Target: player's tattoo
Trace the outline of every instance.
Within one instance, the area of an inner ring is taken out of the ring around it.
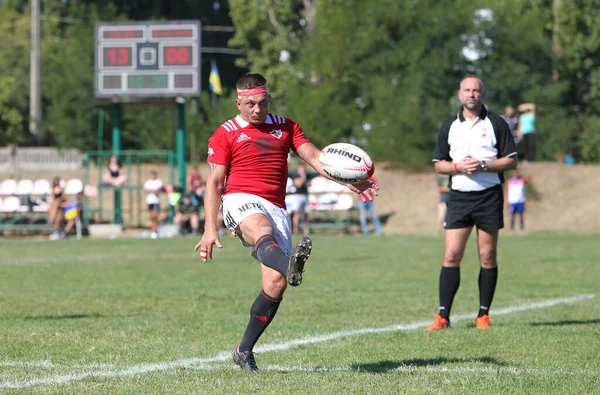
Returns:
[[[212,175],[214,169],[216,169],[217,165],[212,163],[208,163],[208,170],[209,176]]]

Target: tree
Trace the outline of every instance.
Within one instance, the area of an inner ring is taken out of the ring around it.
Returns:
[[[21,13],[7,9],[0,12],[0,32],[2,39],[0,46],[0,144],[25,143],[28,137],[22,131],[27,129],[28,113],[28,89],[29,81],[28,68],[23,67],[23,60],[29,60],[29,18]]]

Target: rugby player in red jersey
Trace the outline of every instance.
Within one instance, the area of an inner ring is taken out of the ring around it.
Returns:
[[[225,122],[213,133],[208,142],[208,161],[209,169],[205,193],[205,230],[201,239],[195,247],[203,261],[212,259],[213,246],[222,247],[217,230],[217,219],[221,203],[225,226],[240,239],[243,245],[252,248],[251,255],[261,263],[262,288],[250,310],[250,318],[244,336],[233,354],[234,362],[247,372],[259,373],[253,353],[254,346],[277,312],[287,285],[296,286],[301,283],[303,269],[313,247],[310,237],[304,237],[292,248],[291,222],[285,206],[285,190],[288,174],[287,158],[290,150],[294,152],[323,176],[328,177],[321,168],[319,160],[320,151],[305,136],[300,126],[292,120],[269,113],[270,97],[266,80],[261,74],[248,74],[241,77],[236,84],[238,95],[236,103],[240,115]],[[378,187],[370,182],[346,186],[367,201],[377,194]]]

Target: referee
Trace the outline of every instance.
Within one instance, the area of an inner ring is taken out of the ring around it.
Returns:
[[[461,80],[458,96],[462,105],[461,111],[455,116],[445,121],[440,128],[434,159],[436,173],[450,176],[449,186],[450,190],[445,221],[445,251],[439,281],[439,314],[434,315],[436,319],[426,330],[440,330],[450,326],[450,312],[454,297],[460,285],[460,265],[468,239],[474,226],[477,228],[477,237],[480,265],[479,284],[480,306],[476,325],[477,329],[486,329],[490,327],[488,311],[491,305],[498,277],[497,260],[497,245],[500,229],[504,227],[503,214],[504,199],[501,185],[504,181],[503,172],[517,167],[517,149],[507,123],[499,116],[489,111],[483,104],[485,94],[483,81],[475,75],[468,75]]]

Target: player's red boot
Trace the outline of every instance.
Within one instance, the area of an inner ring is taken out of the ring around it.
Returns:
[[[489,315],[484,315],[482,316],[477,318],[476,321],[476,329],[489,329],[490,327],[490,322]]]
[[[440,330],[450,327],[450,325],[449,320],[437,314],[434,314],[435,319],[433,323],[428,327],[426,329],[427,331]]]

